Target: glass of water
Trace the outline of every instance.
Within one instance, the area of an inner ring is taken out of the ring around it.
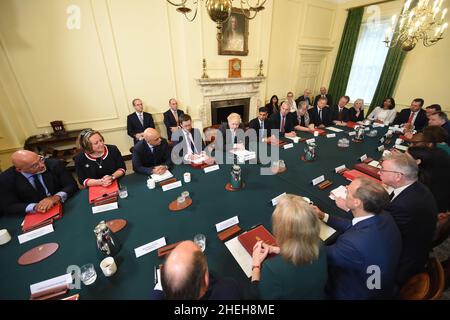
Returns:
[[[196,243],[200,248],[202,252],[205,250],[206,244],[206,239],[205,235],[201,234],[198,234],[194,236],[194,243]]]
[[[128,195],[127,188],[126,186],[121,186],[119,190],[119,197],[123,199],[123,198],[127,198]]]
[[[97,277],[97,275],[93,264],[85,264],[87,265],[83,265],[80,270],[80,278],[82,282],[86,285],[89,285],[95,282]]]

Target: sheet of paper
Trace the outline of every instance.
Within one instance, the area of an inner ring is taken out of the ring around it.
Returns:
[[[324,181],[325,179],[324,175],[321,176],[316,178],[312,180],[312,182],[313,186],[314,186]]]
[[[294,147],[293,143],[290,143],[283,146],[284,149],[289,149]]]
[[[24,243],[32,240],[50,233],[54,231],[53,226],[52,224],[45,226],[23,234],[19,235],[18,238],[19,243],[22,244]]]
[[[219,232],[228,228],[239,223],[239,221],[238,216],[235,216],[231,218],[216,224],[216,228],[217,232]]]
[[[72,275],[70,274],[67,274],[56,277],[37,283],[30,285],[30,290],[31,294],[39,293],[39,292],[58,287],[65,284],[69,284],[73,282]]]
[[[157,271],[157,277],[158,281],[154,288],[154,290],[156,290],[163,291],[161,281],[161,275],[160,268],[158,268]]]
[[[329,226],[322,221],[320,221],[320,235],[319,235],[322,240],[325,241],[335,233],[336,231],[335,229]]]
[[[346,166],[344,165],[343,165],[336,167],[335,170],[336,173],[339,171],[346,169]]]
[[[336,200],[336,198],[341,198],[346,199],[347,195],[347,190],[345,186],[342,185],[332,190],[331,191],[329,196],[331,200]]]
[[[374,122],[373,125],[374,128],[380,127],[381,128],[385,126],[385,124],[382,124]]]
[[[377,161],[374,160],[370,162],[367,164],[376,168],[381,168],[380,163]]]
[[[166,245],[166,242],[165,237],[161,237],[163,238],[158,239],[147,244],[146,244],[134,249],[135,251],[136,258],[138,258],[142,256],[160,248]]]
[[[309,139],[304,142],[308,143],[306,144],[315,143],[315,138],[310,138],[312,139]]]
[[[163,192],[171,190],[182,186],[182,182],[181,181],[177,181],[169,184],[167,184],[162,187]]]
[[[395,148],[402,151],[407,151],[408,147],[408,146],[399,145],[395,145]]]
[[[228,249],[248,278],[250,278],[252,273],[252,258],[246,250],[239,241],[237,236],[235,237],[230,240],[225,242],[225,244]]]
[[[325,129],[335,132],[342,132],[343,130],[338,128],[332,127],[328,127]]]
[[[284,137],[291,140],[295,143],[298,143],[300,139],[301,138],[297,136],[295,137],[290,137],[286,136]]]
[[[276,197],[271,200],[273,206],[276,206],[281,198],[282,196],[286,195],[286,192],[283,193]]]
[[[355,136],[356,134],[356,132],[354,131],[352,131],[347,134],[350,136]]]
[[[94,215],[95,214],[107,211],[118,209],[118,202],[112,202],[114,203],[110,203],[102,205],[92,207],[92,211]]]
[[[153,174],[151,175],[152,179],[154,179],[156,183],[169,179],[169,178],[173,177],[173,175],[168,169],[164,174],[158,175],[160,174]]]
[[[219,170],[220,169],[219,165],[216,164],[216,165],[209,166],[205,168],[204,167],[204,172],[207,173],[208,173]]]

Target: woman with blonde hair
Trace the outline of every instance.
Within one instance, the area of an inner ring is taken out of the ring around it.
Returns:
[[[353,108],[352,106],[349,110],[349,120],[353,122],[357,122],[365,120],[364,119],[364,109],[363,111],[364,105],[364,100],[360,98],[354,101]]]
[[[112,184],[114,180],[119,178],[125,175],[126,167],[119,149],[114,145],[105,144],[104,139],[100,132],[92,129],[85,129],[80,134],[78,138],[78,144],[82,152],[81,152],[74,158],[76,171],[78,178],[80,184],[86,187],[95,186],[108,186]]]
[[[261,241],[257,242],[253,250],[252,283],[258,287],[259,297],[263,299],[322,299],[326,297],[324,292],[327,279],[327,266],[326,253],[319,236],[320,230],[320,222],[316,215],[312,206],[299,196],[287,194],[280,200],[272,216],[273,233],[277,242],[277,246],[269,245]],[[268,254],[275,254],[277,255],[265,261]]]

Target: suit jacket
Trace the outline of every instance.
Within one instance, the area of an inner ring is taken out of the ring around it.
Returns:
[[[339,120],[339,109],[338,105],[335,105],[330,108],[330,112],[331,122],[336,121],[334,120]],[[348,109],[345,107],[344,106],[341,112],[341,120],[339,121],[348,122],[349,120],[349,109]]]
[[[232,136],[231,131],[227,122],[225,122],[219,127],[215,141],[217,151],[227,151],[232,148],[234,143],[242,143],[246,144],[244,129],[245,129],[243,124],[242,123],[240,124],[238,129],[241,129],[235,137],[235,141],[232,141]],[[222,139],[219,137],[219,133],[221,135]]]
[[[43,199],[36,190],[24,176],[13,167],[11,167],[4,172],[0,174],[0,204],[5,214],[19,215],[23,215],[28,204],[33,203],[37,203]],[[53,195],[61,191],[66,193],[68,197],[72,196],[78,189],[76,182],[70,173],[59,160],[53,159],[45,159],[45,164],[47,169],[42,175],[45,184],[50,194]]]
[[[260,120],[257,118],[255,118],[251,120],[249,124],[249,129],[253,129],[255,130],[258,137],[258,141],[260,138],[260,131],[261,127],[260,124]],[[271,123],[269,119],[266,119],[264,122],[264,128],[265,132],[264,133],[264,137],[267,137],[271,135]]]
[[[326,94],[327,101],[327,105],[330,106],[334,105],[333,104],[332,96],[330,94]],[[320,94],[316,96],[314,100],[314,107],[318,107],[317,106],[318,101],[321,96]]]
[[[183,130],[181,128],[172,134],[172,140],[174,144],[172,150],[172,154],[174,157],[174,159],[182,159],[186,155],[188,150],[189,150],[188,143],[190,144],[191,142],[186,140]],[[193,138],[194,147],[191,147],[193,153],[199,154],[204,150],[205,144],[202,138],[202,135],[199,129],[193,128],[190,132]]]
[[[143,112],[143,126],[141,123],[136,113],[136,112],[133,113],[127,116],[127,132],[130,137],[134,139],[134,144],[136,144],[139,140],[135,139],[135,135],[138,133],[142,133],[145,129],[150,128],[155,128],[153,118],[151,114],[146,112]]]
[[[383,213],[359,222],[352,226],[352,220],[344,219],[330,215],[327,224],[343,233],[339,236],[334,244],[326,247],[328,263],[330,270],[328,285],[328,290],[333,299],[388,299],[393,297],[395,284],[395,277],[401,250],[401,236],[394,220],[389,214]],[[374,265],[378,266],[380,271],[380,289],[369,289],[367,285],[368,279],[374,272],[367,268]]]
[[[422,109],[420,109],[413,124],[415,126],[415,130],[420,131],[426,126],[428,122],[428,117],[427,119],[426,112]],[[395,125],[399,125],[407,123],[409,119],[411,112],[412,111],[408,108],[402,110],[401,111],[394,120],[393,124]]]
[[[401,286],[412,276],[423,271],[427,262],[436,226],[437,214],[438,212],[435,200],[427,187],[419,182],[415,182],[404,190],[395,198],[390,203],[386,209],[393,217],[401,233],[403,246],[396,278],[398,285]]]
[[[312,98],[308,97],[306,97],[304,95],[300,96],[295,100],[298,108],[300,102],[303,101],[307,101],[308,105],[311,105],[312,107]]]
[[[160,145],[154,147],[152,152],[146,140],[142,140],[137,143],[134,147],[132,156],[132,160],[133,170],[137,173],[148,175],[152,174],[153,167],[161,165],[167,165],[170,170],[173,166],[171,159],[170,149],[168,144],[165,139],[161,138],[161,142]]]
[[[288,113],[285,118],[285,133],[287,133],[293,131],[296,125],[296,118],[292,113]],[[272,114],[272,115],[270,119],[271,125],[271,129],[274,130],[280,130],[281,122],[281,116],[280,112],[279,112]],[[280,134],[282,136],[285,134],[281,134],[281,131]]]
[[[450,144],[450,121],[447,120],[446,123],[444,123],[441,127],[446,130],[447,134],[448,134],[447,141],[446,141],[449,146]]]
[[[314,123],[315,126],[318,126],[322,124],[326,126],[328,126],[332,124],[331,115],[330,109],[328,107],[324,107],[322,110],[322,120],[320,119],[317,106],[315,108],[308,109],[308,111],[310,118],[311,123]]]
[[[356,117],[356,109],[353,107],[352,106],[349,110],[349,121],[356,122],[363,121],[364,119],[364,110],[361,110],[358,117]]]
[[[173,114],[171,109],[170,109],[165,112],[164,113],[164,123],[167,129],[167,132],[168,140],[171,140],[172,133],[170,129],[170,127],[174,127],[178,126],[178,124]],[[185,113],[181,110],[177,109],[177,112],[178,118]]]

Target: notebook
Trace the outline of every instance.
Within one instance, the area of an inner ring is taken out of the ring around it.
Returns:
[[[101,201],[101,200],[109,198],[118,196],[119,190],[119,188],[117,180],[114,180],[111,185],[106,187],[100,186],[93,186],[89,187],[89,202],[90,204]]]
[[[31,212],[26,215],[23,224],[22,228],[23,232],[27,232],[45,225],[52,223],[53,221],[62,217],[62,205],[59,203],[54,206],[48,211],[44,213],[36,212]]]

